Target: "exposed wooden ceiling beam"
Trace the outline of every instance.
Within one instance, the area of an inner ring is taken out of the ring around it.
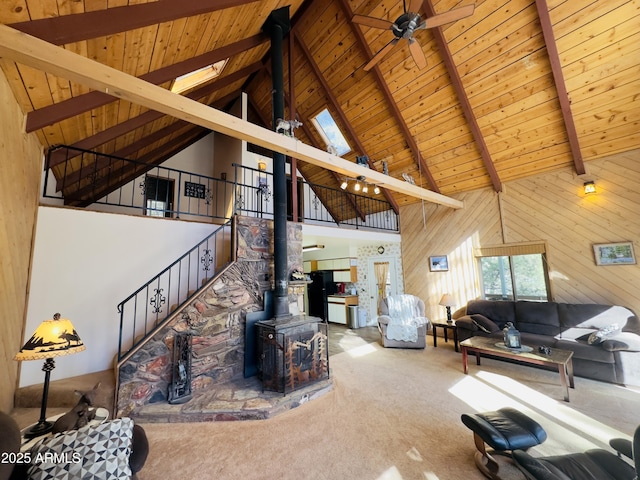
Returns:
[[[502,191],[502,184],[488,150],[485,140],[474,113],[464,87],[441,27],[435,27],[430,29],[447,70],[453,87],[456,92],[457,97],[474,139],[479,150],[486,170],[491,180],[493,187],[496,192]],[[423,0],[423,7],[428,17],[432,17],[436,15],[433,5],[431,0]]]
[[[160,118],[166,114],[152,110],[142,113],[142,114],[82,140],[70,146],[83,150],[91,150],[103,144]],[[255,63],[229,75],[216,80],[187,94],[186,97],[196,100],[200,99],[209,95],[217,90],[224,88],[241,79],[262,68],[262,62],[255,62]],[[49,167],[53,167],[69,158],[63,149],[62,150],[51,153]]]
[[[463,202],[377,172],[305,144],[293,137],[288,137],[263,128],[164,89],[122,72],[13,29],[5,25],[0,25],[0,56],[76,82],[131,102],[236,138],[256,144],[345,175],[354,176],[364,175],[370,182],[410,196],[453,208],[463,208]]]
[[[421,173],[425,176],[429,185],[434,192],[440,193],[439,187],[424,160],[418,146],[393,98],[389,88],[377,64],[372,70],[379,87],[382,91],[383,95],[390,110],[402,132],[405,141],[409,147]],[[351,21],[353,14],[349,5],[348,0],[340,0],[339,3],[342,8],[347,21],[356,37],[361,49],[365,54],[368,59],[372,58],[373,54],[360,28]]]
[[[342,109],[339,104],[331,89],[310,52],[303,39],[299,36],[295,30],[292,30],[292,34],[299,45],[307,63],[310,65],[317,79],[322,86],[334,110],[338,115],[343,125],[347,130],[351,139],[355,142],[356,146],[361,153],[369,158],[364,147],[351,123]],[[384,188],[383,193],[386,200],[392,207],[395,213],[399,213],[399,207],[396,201],[390,193]],[[373,163],[370,159],[368,162],[370,169],[375,169]]]
[[[574,162],[576,173],[581,175],[586,173],[578,137],[571,108],[571,104],[565,82],[554,32],[549,13],[548,6],[546,0],[536,0],[536,4],[541,24],[543,34],[556,88],[570,147]]]
[[[11,24],[11,27],[42,39],[50,43],[61,45],[114,34],[178,19],[225,9],[252,3],[257,0],[164,0],[159,1],[105,9],[89,12],[45,18],[30,21]]]
[[[157,70],[141,76],[140,78],[156,85],[172,80],[182,75],[231,57],[263,43],[268,40],[268,36],[264,34],[259,34],[189,59]],[[116,100],[113,96],[96,91],[92,91],[27,113],[26,131],[31,132],[47,126],[86,112],[90,110],[107,104]]]

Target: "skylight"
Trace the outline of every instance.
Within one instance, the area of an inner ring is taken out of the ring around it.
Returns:
[[[327,145],[327,147],[332,146],[334,147],[338,156],[341,156],[351,151],[351,149],[345,138],[328,110],[324,109],[316,116],[312,118],[312,122],[320,134]]]
[[[228,61],[228,58],[186,74],[177,77],[170,90],[175,93],[181,93],[214,78],[218,77],[221,73]]]

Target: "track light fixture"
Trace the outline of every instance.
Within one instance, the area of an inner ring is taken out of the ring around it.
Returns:
[[[369,191],[369,187],[373,185],[373,193],[377,195],[380,194],[381,190],[379,186],[367,183],[365,175],[360,175],[354,179],[348,177],[343,180],[340,186],[341,190],[347,190],[350,181],[354,182],[353,185],[353,191],[357,192],[368,193]]]

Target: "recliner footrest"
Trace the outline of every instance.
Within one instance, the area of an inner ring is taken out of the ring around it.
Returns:
[[[474,414],[462,414],[461,419],[464,424],[474,432],[474,441],[477,449],[476,456],[476,464],[481,472],[491,479],[500,479],[498,474],[499,466],[495,459],[486,451],[485,444],[489,445],[494,451],[503,453],[515,450],[526,450],[545,441],[547,437],[545,430],[536,422],[526,415],[512,408],[506,407],[496,411]]]

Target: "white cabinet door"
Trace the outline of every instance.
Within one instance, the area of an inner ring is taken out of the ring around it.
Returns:
[[[334,282],[350,282],[352,281],[351,276],[351,272],[348,270],[340,270],[338,271],[334,271],[334,276],[333,274]]]
[[[336,270],[348,270],[350,267],[350,258],[342,258],[338,259],[335,259],[333,265],[333,269]]]
[[[335,323],[345,324],[347,323],[346,314],[346,309],[344,304],[340,304],[328,303],[328,321]]]
[[[334,260],[319,260],[317,263],[317,269],[320,270],[333,270],[334,268]]]

